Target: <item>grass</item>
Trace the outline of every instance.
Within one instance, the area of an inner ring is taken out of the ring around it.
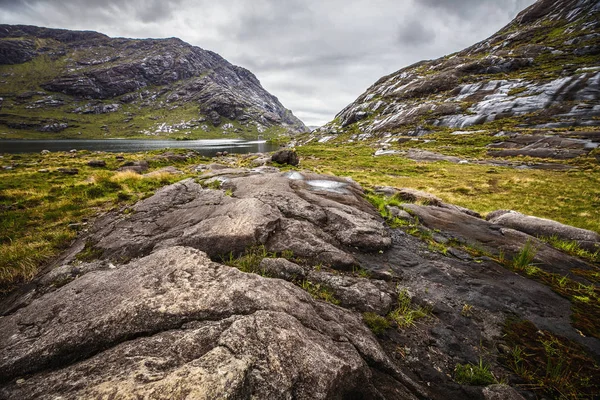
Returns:
[[[600,394],[600,368],[595,360],[589,357],[581,346],[569,340],[538,329],[534,324],[527,320],[508,320],[504,328],[504,337],[508,346],[511,350],[503,359],[503,363],[522,380],[521,385],[530,390],[536,391],[556,399],[592,399]]]
[[[474,164],[456,164],[445,162],[424,163],[411,161],[400,156],[373,156],[374,149],[367,143],[338,143],[316,144],[312,143],[298,148],[302,167],[318,172],[350,177],[366,188],[382,185],[397,187],[408,187],[429,192],[447,202],[469,208],[484,214],[499,209],[512,209],[522,213],[555,220],[570,225],[600,232],[600,165],[595,161],[573,161],[581,164],[580,169],[565,171],[555,171],[498,167]],[[556,185],[557,180],[564,184]]]
[[[192,174],[180,175],[159,174],[147,177],[128,172],[115,172],[120,163],[111,153],[97,154],[81,151],[75,154],[67,153],[51,153],[47,155],[27,154],[5,155],[1,160],[2,164],[15,164],[14,170],[0,170],[0,293],[8,290],[16,284],[32,279],[42,265],[68,246],[77,235],[77,231],[95,215],[103,211],[120,209],[150,195],[158,188],[185,178]],[[103,159],[108,167],[99,169],[90,167],[86,163],[92,159]],[[56,172],[59,167],[80,169],[78,175],[67,175]],[[154,153],[142,154],[128,154],[127,158],[133,160],[151,157]],[[160,161],[151,161],[151,168],[159,168],[165,164]],[[48,173],[38,172],[39,169],[48,169]],[[184,162],[170,162],[176,166]],[[198,163],[199,158],[188,161]]]
[[[396,308],[388,314],[388,318],[395,322],[399,328],[407,328],[416,326],[416,322],[421,319],[427,318],[431,316],[431,309],[427,307],[423,307],[412,303],[412,300],[405,288],[404,290],[400,291],[398,295]]]
[[[512,268],[517,271],[524,271],[526,267],[529,267],[533,261],[536,255],[536,251],[531,241],[527,241],[523,248],[517,252],[517,253],[513,258],[511,265]]]
[[[339,305],[340,301],[336,298],[334,293],[332,289],[326,285],[321,283],[315,283],[309,280],[304,280],[298,283],[298,284],[302,289],[306,291],[316,299],[325,301],[335,305]]]
[[[496,383],[498,383],[496,379],[490,370],[490,366],[484,363],[481,357],[478,364],[456,364],[454,372],[454,380],[460,384],[476,386],[484,386]]]
[[[385,332],[385,330],[391,327],[390,321],[386,318],[375,313],[369,312],[365,312],[367,313],[363,313],[363,320],[365,324],[369,327],[374,334],[379,335]]]
[[[543,240],[553,247],[566,253],[573,256],[578,257],[591,262],[600,263],[600,249],[594,252],[590,252],[590,251],[582,248],[577,241],[573,241],[565,240],[561,239],[554,235],[550,237],[543,237],[539,239]]]

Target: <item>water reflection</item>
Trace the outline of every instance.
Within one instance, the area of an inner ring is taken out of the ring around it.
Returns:
[[[238,139],[187,140],[183,141],[163,140],[140,140],[114,139],[112,140],[0,140],[0,153],[35,153],[43,150],[56,151],[69,151],[73,149],[80,150],[115,152],[139,152],[162,149],[193,149],[205,156],[213,156],[217,152],[225,151],[239,154],[261,152],[268,152],[277,150],[278,146],[263,140],[250,141]]]

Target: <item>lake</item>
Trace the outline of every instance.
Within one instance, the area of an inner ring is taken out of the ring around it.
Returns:
[[[251,141],[239,139],[186,140],[182,141],[166,140],[151,140],[113,139],[111,140],[0,140],[0,153],[38,153],[45,149],[54,152],[60,151],[81,150],[112,152],[140,152],[161,149],[191,149],[197,151],[204,156],[214,156],[216,152],[226,151],[239,154],[276,151],[279,145],[262,141]]]

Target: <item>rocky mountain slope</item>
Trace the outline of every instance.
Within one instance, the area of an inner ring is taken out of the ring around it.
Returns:
[[[307,128],[272,95],[263,88],[257,78],[248,70],[231,64],[217,54],[188,44],[176,38],[139,40],[108,37],[97,32],[60,30],[25,26],[0,25],[0,137],[71,137],[86,138],[159,136],[172,138],[199,137],[221,135],[254,137],[258,134],[303,132]]]
[[[597,276],[599,266],[595,261],[562,252],[527,232],[551,233],[596,251],[600,248],[600,234],[506,211],[491,213],[486,221],[474,212],[412,189],[380,187],[368,195],[385,205],[387,223],[366,199],[363,189],[351,180],[301,171],[281,172],[271,166],[240,168],[238,159],[219,159],[222,164],[194,165],[197,176],[165,187],[126,210],[115,210],[103,216],[33,282],[0,300],[0,399],[110,398],[343,399],[536,399],[536,392],[566,398],[593,398],[600,393],[600,355]]]
[[[338,114],[335,120],[320,129],[311,139],[328,141],[343,133],[343,140],[363,140],[383,137],[391,140],[399,136],[420,136],[427,133],[484,130],[491,135],[505,136],[515,131],[524,132],[582,130],[592,131],[586,135],[574,135],[576,139],[596,138],[600,135],[595,127],[600,125],[600,3],[595,0],[540,0],[521,13],[509,24],[491,37],[464,50],[435,60],[419,62],[382,78]]]

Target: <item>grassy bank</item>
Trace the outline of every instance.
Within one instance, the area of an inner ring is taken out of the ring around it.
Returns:
[[[57,152],[46,155],[33,154],[17,155],[6,155],[0,160],[0,164],[11,169],[0,169],[0,291],[9,290],[12,285],[32,278],[42,264],[56,255],[76,237],[78,231],[87,227],[87,222],[94,216],[102,212],[127,206],[151,194],[158,188],[192,175],[189,171],[182,175],[174,175],[163,173],[145,176],[130,172],[115,171],[124,161],[115,159],[116,155],[111,153],[95,154],[85,151],[74,153]],[[166,165],[180,166],[182,171],[187,171],[183,165],[200,162],[200,157],[182,161],[166,161],[153,158],[158,152],[125,155],[126,161],[149,160],[151,171]],[[92,167],[86,164],[91,160],[101,160],[106,162],[106,167]],[[59,167],[68,170],[78,169],[78,173],[73,175],[59,171]]]
[[[334,145],[320,144],[310,144],[297,149],[302,158],[302,167],[323,173],[350,177],[365,187],[384,185],[413,188],[426,191],[436,195],[448,202],[469,208],[484,214],[497,209],[512,209],[523,213],[556,220],[563,223],[600,232],[600,165],[583,165],[568,171],[555,171],[501,167],[473,164],[458,164],[447,162],[416,162],[397,155],[373,156],[374,149],[366,144],[351,143]]]

